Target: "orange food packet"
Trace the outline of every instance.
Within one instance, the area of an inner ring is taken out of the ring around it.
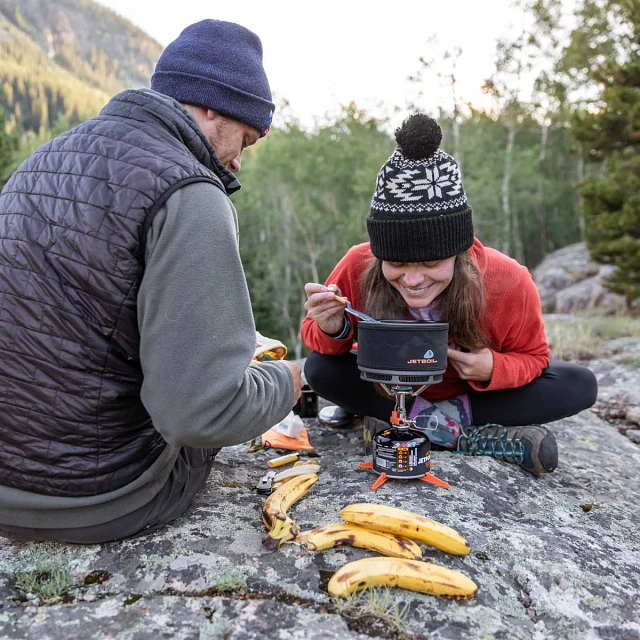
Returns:
[[[313,448],[309,441],[307,428],[305,427],[301,432],[298,438],[293,438],[289,437],[270,429],[261,435],[262,445],[264,448],[268,448],[292,450],[312,450]]]

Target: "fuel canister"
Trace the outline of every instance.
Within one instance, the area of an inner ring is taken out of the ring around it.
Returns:
[[[378,473],[385,473],[388,478],[412,479],[421,477],[431,469],[431,454],[430,441],[423,432],[413,428],[398,428],[393,427],[379,432],[373,438],[374,451],[373,460],[373,469]]]

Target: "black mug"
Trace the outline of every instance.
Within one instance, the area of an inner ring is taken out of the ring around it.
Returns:
[[[301,396],[293,409],[294,414],[295,414],[302,418],[314,418],[317,416],[318,408],[318,398],[317,393],[305,384],[302,388]]]

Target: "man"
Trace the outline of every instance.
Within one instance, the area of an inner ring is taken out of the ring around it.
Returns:
[[[158,528],[182,514],[206,480],[219,447],[241,443],[260,434],[287,415],[301,394],[301,368],[287,361],[252,364],[256,336],[247,287],[239,255],[236,212],[227,196],[241,187],[233,174],[240,170],[242,151],[268,132],[274,107],[262,62],[262,45],[257,35],[234,23],[206,20],[187,27],[159,58],[150,89],[124,91],[113,98],[98,116],[42,146],[17,169],[0,196],[0,298],[0,534],[20,539],[96,543],[120,539]]]

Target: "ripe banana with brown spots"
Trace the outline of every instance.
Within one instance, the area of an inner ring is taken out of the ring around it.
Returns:
[[[287,513],[288,509],[311,489],[318,479],[318,474],[305,474],[286,481],[265,500],[262,511],[262,520],[269,533],[263,540],[263,544],[270,549],[278,548],[282,542],[292,540],[299,534],[299,528]]]
[[[419,541],[453,555],[467,555],[472,550],[466,540],[455,530],[434,520],[398,508],[368,503],[358,503],[347,506],[340,511],[340,516],[347,522],[367,528],[398,535]]]
[[[310,551],[320,551],[332,548],[336,546],[345,545],[372,550],[387,556],[410,559],[417,559],[422,557],[422,551],[416,543],[404,537],[393,534],[376,531],[352,524],[334,523],[325,526],[319,527],[299,536],[298,541],[303,542]]]
[[[460,572],[426,562],[396,558],[374,557],[351,562],[343,566],[333,575],[328,584],[328,592],[335,597],[345,597],[359,590],[377,586],[398,587],[427,594],[453,598],[465,599],[474,597],[477,592],[477,585],[469,578]]]

